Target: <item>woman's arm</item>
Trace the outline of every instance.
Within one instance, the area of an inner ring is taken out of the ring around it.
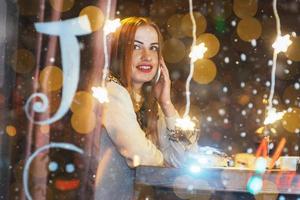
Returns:
[[[160,149],[163,153],[165,161],[169,164],[178,167],[182,165],[184,161],[183,161],[186,156],[187,149],[192,150],[197,148],[197,139],[196,135],[190,139],[191,145],[183,144],[183,143],[170,140],[171,131],[175,129],[175,125],[176,121],[179,117],[178,113],[175,108],[171,101],[171,97],[170,93],[171,89],[171,82],[168,70],[164,61],[161,57],[160,64],[161,74],[159,80],[154,87],[155,96],[160,106],[159,112],[158,129]]]
[[[125,88],[113,82],[108,82],[107,86],[109,98],[109,102],[105,106],[103,118],[103,123],[110,137],[122,156],[126,158],[127,162],[130,167],[135,167],[139,165],[151,165],[156,166],[163,165],[163,155],[151,141],[147,139],[144,132],[140,127],[137,121],[133,106],[129,94]]]
[[[164,61],[161,57],[159,67],[161,71],[160,78],[159,76],[158,82],[155,83],[154,87],[154,91],[155,97],[157,100],[163,112],[166,117],[170,117],[176,115],[176,110],[173,105],[171,101],[171,97],[170,93],[171,89],[171,81],[170,79],[168,70]]]
[[[189,139],[190,143],[191,144],[183,143],[184,142],[170,140],[170,135],[173,133],[170,131],[175,130],[175,126],[176,120],[180,117],[175,109],[175,115],[171,116],[168,117],[164,115],[162,110],[159,109],[159,117],[157,127],[158,125],[159,143],[161,152],[162,151],[165,161],[168,164],[172,166],[179,167],[183,165],[187,156],[188,153],[197,150],[197,136],[195,135]]]

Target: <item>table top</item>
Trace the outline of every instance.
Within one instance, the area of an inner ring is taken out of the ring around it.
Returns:
[[[263,184],[259,193],[271,194],[275,193],[290,194],[300,194],[300,175],[293,171],[268,170],[262,174],[256,173],[255,171],[247,169],[229,168],[203,168],[195,170],[180,168],[149,167],[142,166],[137,168],[136,173],[136,184],[143,185],[148,185],[160,187],[173,188],[175,187],[185,189],[193,188],[193,190],[206,191],[219,191],[242,192],[248,192],[247,183],[249,187],[249,181],[254,180],[253,177],[257,178],[262,180]]]

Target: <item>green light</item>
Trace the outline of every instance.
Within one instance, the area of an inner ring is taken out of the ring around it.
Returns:
[[[247,191],[254,195],[260,192],[262,188],[263,184],[262,178],[259,176],[252,176],[249,180],[247,184]]]
[[[215,21],[215,28],[217,33],[225,33],[226,31],[226,26],[225,19],[221,17],[217,17]]]

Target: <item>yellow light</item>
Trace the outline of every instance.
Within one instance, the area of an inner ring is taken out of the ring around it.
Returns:
[[[108,95],[106,88],[100,87],[92,87],[93,95],[97,100],[101,103],[109,102]]]
[[[188,131],[188,130],[190,131],[194,130],[195,126],[195,123],[191,120],[189,116],[185,116],[187,117],[181,118],[176,119],[176,123],[175,124],[176,128],[180,128],[180,129]]]
[[[117,19],[111,20],[106,20],[106,22],[103,29],[105,34],[107,35],[111,33],[116,31],[116,30],[121,24],[120,20],[118,17]]]
[[[262,127],[258,128],[255,132],[258,134],[262,134],[264,132],[265,128],[263,125]]]
[[[282,118],[285,113],[285,111],[281,112],[276,112],[276,109],[274,108],[272,108],[268,110],[266,120],[265,118],[264,125],[266,125],[271,124],[281,119],[282,119]]]
[[[286,52],[290,44],[291,46],[292,42],[290,39],[290,35],[288,34],[284,35],[286,36],[278,36],[276,40],[275,41],[272,46],[275,50],[276,53],[285,52]]]
[[[198,45],[193,46],[191,51],[189,55],[190,59],[191,57],[192,62],[194,62],[198,59],[202,59],[204,56],[204,54],[208,49],[205,45],[204,43],[201,43]]]

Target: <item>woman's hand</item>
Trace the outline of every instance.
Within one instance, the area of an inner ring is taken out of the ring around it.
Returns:
[[[176,111],[171,101],[171,93],[170,95],[171,87],[171,82],[168,70],[164,61],[161,57],[159,67],[161,71],[160,76],[158,80],[159,81],[155,83],[154,88],[154,93],[155,97],[158,101],[162,110],[167,117],[174,116],[176,113]]]

